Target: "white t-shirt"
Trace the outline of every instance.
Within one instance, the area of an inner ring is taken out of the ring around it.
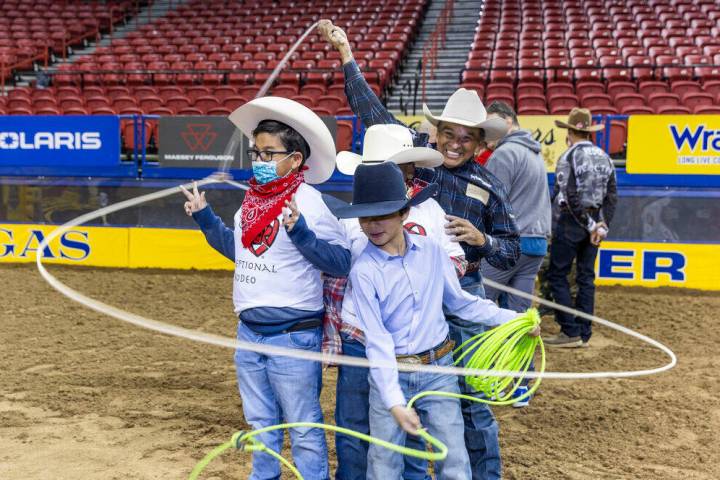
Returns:
[[[450,236],[445,232],[446,214],[442,208],[434,199],[430,198],[418,205],[411,207],[404,225],[405,229],[410,233],[428,237],[438,243],[450,257],[460,257],[465,255],[459,243],[453,242]],[[344,229],[346,238],[349,242],[353,263],[364,250],[369,240],[362,231],[357,219],[341,220]],[[351,284],[348,282],[343,300],[341,314],[342,321],[360,329],[360,323],[357,319],[352,298]]]
[[[323,310],[323,285],[321,279],[321,272],[301,254],[292,242],[282,224],[282,212],[262,233],[260,243],[253,243],[249,248],[245,248],[242,243],[241,209],[234,216],[235,252],[235,269],[233,291],[233,300],[236,314],[240,314],[244,310],[257,307],[287,307],[310,311]],[[309,228],[320,239],[348,248],[343,229],[338,221],[323,202],[320,193],[312,187],[303,183],[298,188],[295,195],[296,202]]]

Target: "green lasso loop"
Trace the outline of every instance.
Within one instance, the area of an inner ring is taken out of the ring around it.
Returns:
[[[545,352],[541,338],[525,335],[541,323],[537,309],[530,309],[522,315],[500,326],[487,331],[468,340],[456,348],[454,352],[457,356],[454,364],[458,365],[465,357],[469,357],[466,364],[467,368],[525,373],[528,369],[538,346],[540,347],[540,373],[545,371]],[[190,474],[189,480],[196,480],[208,464],[231,447],[245,451],[262,451],[274,457],[284,465],[299,479],[304,479],[299,471],[286,459],[254,438],[263,433],[288,428],[319,428],[354,437],[404,455],[432,461],[444,460],[448,452],[448,447],[423,429],[418,430],[418,435],[434,448],[434,451],[417,450],[398,445],[338,426],[308,422],[299,422],[275,425],[248,432],[236,432],[229,441],[215,448],[198,463]],[[536,391],[540,384],[541,379],[537,378],[527,393],[515,398],[511,397],[521,383],[523,377],[479,376],[468,376],[465,381],[482,395],[480,397],[447,392],[431,391],[422,392],[411,398],[407,405],[408,410],[421,398],[431,396],[462,399],[495,405],[507,405],[528,397]]]

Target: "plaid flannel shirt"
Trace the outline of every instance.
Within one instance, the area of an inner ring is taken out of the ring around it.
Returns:
[[[470,264],[469,272],[477,269],[480,260],[484,258],[490,264],[498,269],[505,270],[513,267],[520,255],[520,242],[515,220],[505,188],[498,179],[482,166],[471,160],[459,167],[450,170],[441,165],[434,170],[418,169],[415,174],[422,180],[438,183],[440,187],[440,192],[436,199],[443,209],[449,214],[466,219],[486,235],[486,243],[481,248],[460,243]],[[343,66],[345,78],[345,92],[352,110],[361,120],[366,127],[377,124],[402,124],[387,110],[367,84],[355,61],[350,61]],[[428,141],[428,135],[416,132],[410,128],[415,146],[436,147]]]

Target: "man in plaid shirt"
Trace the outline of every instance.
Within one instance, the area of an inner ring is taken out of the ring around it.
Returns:
[[[519,234],[505,189],[499,180],[472,159],[479,153],[481,142],[503,138],[508,127],[486,119],[485,109],[476,92],[460,89],[451,96],[441,116],[436,117],[424,106],[425,117],[437,127],[437,144],[430,144],[428,135],[412,131],[414,146],[426,146],[437,149],[444,157],[443,165],[432,170],[418,168],[415,175],[422,180],[439,184],[441,193],[435,198],[448,215],[447,231],[460,243],[470,264],[467,272],[461,283],[466,290],[484,297],[478,265],[483,258],[491,265],[502,270],[513,268],[520,255]],[[354,59],[346,33],[326,19],[320,22],[320,33],[340,52],[345,78],[345,92],[352,109],[366,127],[377,124],[401,124],[382,104],[367,83]],[[477,402],[463,402],[463,413],[465,421],[465,439],[472,466],[473,480],[501,478],[501,466],[497,424],[488,406]],[[478,326],[449,316],[450,332],[457,345],[481,332]],[[477,393],[460,378],[461,392],[471,394]]]

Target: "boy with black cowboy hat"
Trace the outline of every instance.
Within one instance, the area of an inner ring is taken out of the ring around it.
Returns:
[[[592,114],[588,109],[575,108],[570,111],[567,122],[555,121],[557,127],[567,129],[568,149],[557,162],[553,195],[553,233],[550,251],[550,263],[547,275],[554,301],[562,305],[575,308],[590,315],[594,313],[594,266],[599,244],[607,236],[609,225],[614,214],[617,197],[616,175],[613,163],[606,153],[591,142],[592,134],[603,129],[603,125],[592,125]],[[561,328],[561,332],[544,340],[549,347],[587,347],[591,334],[591,322],[560,311],[555,311],[555,318]],[[578,289],[574,303],[571,297],[568,277],[574,260],[576,261],[576,282]]]
[[[321,271],[337,276],[347,275],[350,267],[350,256],[341,226],[323,202],[320,193],[306,183],[323,183],[334,171],[335,146],[332,136],[320,118],[305,106],[291,100],[275,97],[262,97],[243,105],[230,115],[230,120],[253,142],[248,154],[253,162],[253,176],[241,207],[236,214],[234,231],[226,227],[205,202],[204,194],[184,192],[188,200],[185,205],[186,212],[192,215],[213,247],[235,262],[233,297],[235,312],[239,317],[238,339],[242,341],[320,352],[322,331],[323,305]],[[321,364],[314,361],[267,355],[240,349],[234,355],[245,420],[255,429],[285,422],[323,422],[319,399],[321,384]],[[293,459],[300,473],[307,479],[330,479],[325,436],[321,429],[294,428],[290,430]],[[265,453],[254,452],[251,479],[280,478],[280,467],[277,460]],[[283,444],[283,431],[261,434],[258,440],[279,453]],[[296,201],[302,208],[302,214],[298,210]]]
[[[474,160],[484,141],[495,141],[505,135],[507,127],[502,119],[488,119],[484,106],[476,91],[460,88],[449,97],[441,115],[434,115],[424,104],[423,111],[427,120],[437,128],[437,139],[435,144],[428,143],[428,135],[411,131],[415,146],[427,146],[438,150],[443,156],[443,165],[433,170],[417,169],[416,178],[439,185],[438,203],[448,214],[448,232],[460,242],[470,266],[461,283],[471,293],[484,296],[479,268],[481,258],[500,270],[512,269],[520,255],[520,241],[513,212],[504,187],[498,179]],[[350,44],[344,31],[327,20],[321,20],[319,27],[321,35],[340,52],[345,81],[345,92],[353,112],[360,117],[366,127],[377,124],[403,124],[390,113],[369,87],[352,55]],[[499,428],[488,405],[463,401],[463,412],[466,423],[466,444],[473,467],[473,480],[492,480],[501,478],[501,465],[499,439]],[[459,344],[481,332],[482,326],[449,317],[452,338]],[[464,393],[473,394],[474,390],[460,378],[461,388]]]
[[[412,137],[408,129],[396,124],[384,125],[373,125],[365,133],[362,156],[348,151],[338,153],[336,160],[338,171],[352,176],[360,165],[370,165],[388,162],[397,165],[403,173],[409,199],[430,185],[414,177],[415,167],[434,168],[442,164],[442,155],[434,149],[413,146]],[[365,357],[365,340],[352,298],[352,290],[346,279],[340,278],[326,282],[326,325],[333,327],[329,337],[335,341],[335,352],[340,351],[346,355]],[[367,368],[339,365],[338,370],[335,416],[336,425],[363,433],[369,433],[369,393],[368,372]],[[433,198],[429,198],[423,202],[410,208],[404,227],[408,233],[432,238],[440,244],[453,263],[458,276],[462,278],[466,265],[464,250],[445,231],[445,213]],[[336,480],[351,480],[366,479],[368,443],[354,437],[336,434],[336,449],[338,460]],[[368,244],[368,239],[362,231],[356,218],[341,221],[346,231],[346,240],[350,246],[353,259],[357,258]],[[406,456],[405,480],[426,479],[427,461]],[[417,445],[408,437],[407,447],[424,449],[423,444]]]
[[[405,407],[407,401],[417,393],[427,390],[459,393],[457,377],[449,375],[422,373],[400,373],[392,365],[402,361],[448,366],[453,364],[451,353],[455,343],[448,337],[448,328],[443,309],[468,321],[480,322],[488,326],[498,326],[517,316],[515,312],[499,308],[493,303],[462,291],[451,261],[439,244],[427,237],[408,234],[403,226],[411,206],[420,204],[433,194],[437,187],[430,185],[408,200],[402,172],[395,164],[386,162],[378,165],[361,165],[356,168],[353,186],[353,203],[349,204],[328,196],[323,197],[333,213],[340,218],[359,218],[359,224],[369,242],[354,263],[350,274],[353,302],[365,336],[368,359],[379,366],[370,369],[370,434],[376,437],[397,444],[403,444],[407,433],[416,434],[423,421],[430,433],[448,446],[448,457],[435,465],[439,479],[465,480],[471,478],[471,469],[463,438],[464,424],[458,399],[434,396],[425,397],[415,403],[419,415]],[[368,479],[376,480],[397,479],[403,475],[403,456],[372,444],[368,454]]]

